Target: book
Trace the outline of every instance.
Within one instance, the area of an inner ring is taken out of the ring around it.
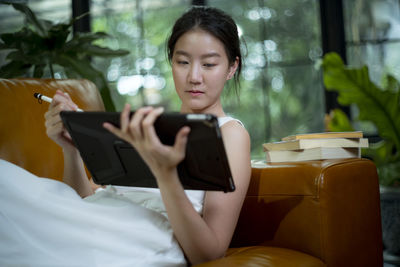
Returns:
[[[363,136],[363,132],[361,131],[350,131],[348,132],[330,132],[312,133],[300,134],[292,135],[282,138],[282,141],[287,141],[294,140],[303,139],[328,138],[362,138]]]
[[[334,147],[317,147],[315,148],[304,149],[296,150],[266,151],[266,162],[293,162],[315,160],[331,159],[352,158],[361,158],[361,152],[359,147],[352,148]]]
[[[287,141],[283,141],[267,143],[263,144],[264,151],[268,151],[275,150],[273,151],[289,150],[293,150],[306,149],[320,147],[359,147],[364,148],[368,147],[368,138],[315,138],[313,139],[300,139]]]

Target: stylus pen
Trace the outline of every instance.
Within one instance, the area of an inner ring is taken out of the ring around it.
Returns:
[[[50,103],[52,102],[52,98],[49,97],[41,94],[39,93],[34,93],[34,95],[33,96],[39,100],[40,100]],[[77,108],[77,112],[78,111],[82,112],[84,110]]]

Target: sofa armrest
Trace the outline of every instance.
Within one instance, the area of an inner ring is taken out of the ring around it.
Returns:
[[[0,122],[0,158],[13,163],[39,176],[61,180],[63,171],[63,160],[61,148],[47,137],[44,122],[44,115],[48,108],[49,104],[44,102],[41,106],[32,95],[36,92],[52,97],[55,93],[57,89],[68,93],[77,105],[82,109],[87,111],[104,110],[104,106],[99,91],[93,83],[87,80],[65,79],[66,80],[54,79],[44,79],[22,78],[20,79],[0,79]]]
[[[382,248],[379,191],[378,178],[375,165],[371,161],[364,159],[348,159],[346,160],[330,160],[289,163],[269,164],[262,168],[253,168],[251,182],[231,245],[231,247],[256,246],[270,246],[288,248],[308,254],[320,259],[329,266],[382,266]]]

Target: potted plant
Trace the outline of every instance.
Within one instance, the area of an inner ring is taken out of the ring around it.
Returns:
[[[338,102],[343,105],[355,105],[358,110],[358,118],[355,119],[361,121],[366,121],[374,125],[381,140],[376,143],[371,143],[368,149],[363,150],[363,156],[372,159],[376,165],[379,177],[381,196],[381,208],[382,220],[383,240],[386,251],[392,255],[400,257],[400,84],[393,76],[389,75],[385,76],[382,87],[379,87],[370,80],[368,69],[366,66],[359,68],[350,68],[345,65],[339,55],[335,53],[329,53],[324,56],[322,63],[324,84],[327,90],[332,90],[338,92]],[[339,110],[334,110],[330,116],[328,126],[328,130],[337,131],[353,130],[352,125],[346,115]]]
[[[10,50],[6,58],[9,62],[0,68],[0,78],[30,77],[43,78],[47,75],[55,79],[55,67],[61,67],[66,77],[71,78],[85,78],[94,82],[99,90],[107,110],[111,111],[116,110],[112,101],[108,84],[103,74],[92,65],[90,61],[90,57],[117,57],[127,55],[129,52],[125,50],[113,50],[93,44],[97,39],[111,37],[104,32],[86,33],[76,33],[72,38],[71,33],[71,29],[74,22],[82,17],[73,18],[67,23],[54,23],[50,21],[37,18],[33,11],[26,4],[11,3],[4,1],[0,1],[3,4],[11,4],[14,8],[25,15],[27,25],[23,26],[19,31],[11,33],[4,33],[0,35],[0,50]]]

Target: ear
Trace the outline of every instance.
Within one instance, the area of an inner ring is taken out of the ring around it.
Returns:
[[[230,80],[234,75],[238,67],[239,62],[239,58],[237,56],[233,64],[230,65],[229,70],[227,77],[227,80]]]

